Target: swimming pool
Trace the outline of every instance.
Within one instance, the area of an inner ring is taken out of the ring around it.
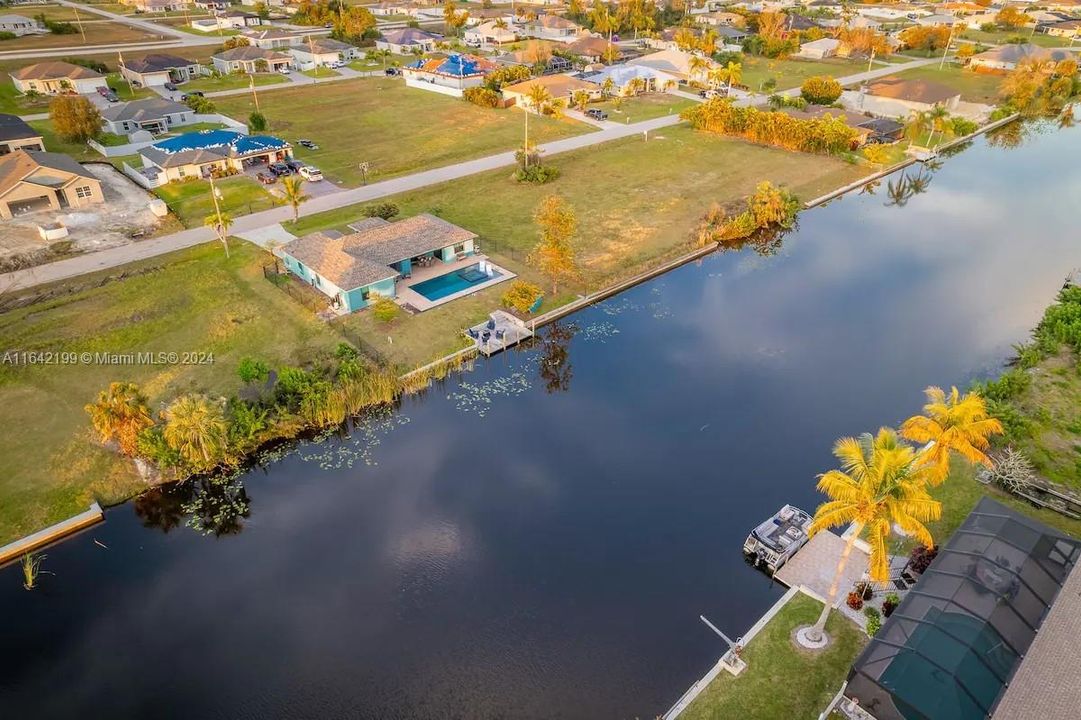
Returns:
[[[431,301],[435,301],[493,279],[499,278],[502,274],[494,269],[491,276],[481,271],[479,262],[446,274],[418,283],[409,288]]]

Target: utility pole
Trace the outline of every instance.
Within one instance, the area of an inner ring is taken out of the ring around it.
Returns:
[[[84,28],[80,18],[77,6],[73,5],[71,6],[75,13],[75,19],[83,41],[83,44],[86,44],[86,40]]]
[[[250,88],[253,98],[256,110],[256,112],[261,114],[256,88],[254,81],[254,76],[249,73],[249,80]]]
[[[134,98],[134,91],[131,80],[129,75],[124,71],[126,68],[121,51],[118,50],[118,68],[122,76],[127,82],[131,94]]]
[[[224,247],[227,260],[229,257],[229,248],[227,238],[225,234],[225,229],[222,222],[222,215],[219,200],[219,192],[214,183],[214,177],[212,171],[209,177],[212,197],[214,205],[216,218],[216,229],[218,236]]]
[[[947,43],[944,50],[942,58],[940,62],[939,69],[943,69],[946,58],[949,51],[950,46],[952,42],[954,31],[956,25],[951,25],[950,32]]]

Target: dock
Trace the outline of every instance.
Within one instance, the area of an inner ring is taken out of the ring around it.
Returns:
[[[497,310],[489,314],[489,319],[485,322],[470,328],[466,331],[466,335],[474,341],[476,350],[486,356],[490,356],[515,345],[533,336],[533,331],[521,320],[507,312],[501,310]]]
[[[4,546],[0,548],[0,567],[18,559],[27,554],[45,547],[104,520],[104,512],[98,503],[94,501],[86,511]]]

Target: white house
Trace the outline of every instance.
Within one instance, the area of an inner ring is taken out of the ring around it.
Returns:
[[[486,75],[499,67],[492,62],[479,56],[453,54],[445,58],[432,58],[420,60],[402,69],[407,86],[441,93],[450,96],[461,97],[464,89],[482,86]]]
[[[970,67],[993,71],[1007,72],[1013,70],[1024,60],[1045,60],[1056,62],[1074,57],[1068,51],[1043,48],[1030,43],[1024,44],[1004,44],[973,56],[968,63]]]
[[[6,32],[11,33],[17,36],[22,36],[30,34],[42,34],[48,32],[34,19],[19,15],[9,14],[5,15],[0,15],[0,32]]]
[[[292,55],[296,67],[301,70],[310,70],[322,66],[328,66],[338,61],[346,61],[354,59],[360,56],[360,50],[356,47],[347,43],[329,38],[318,38],[300,46],[290,48],[288,52]]]
[[[182,83],[197,77],[201,74],[201,67],[199,63],[176,56],[165,54],[153,53],[140,58],[132,60],[125,60],[121,57],[119,67],[122,77],[138,85],[146,87],[163,85],[167,82]]]
[[[799,52],[797,54],[798,57],[811,59],[822,59],[836,56],[841,42],[835,38],[821,38],[821,39],[801,44]]]
[[[707,60],[704,70],[692,71],[692,63],[696,55],[678,50],[665,50],[628,61],[625,65],[648,67],[675,77],[681,81],[702,80],[711,69],[718,67],[717,63],[711,60]]]
[[[679,80],[677,76],[652,67],[625,65],[613,65],[604,68],[593,74],[585,76],[584,80],[594,84],[603,89],[608,83],[613,95],[624,96],[635,94],[637,84],[641,92],[661,92],[678,85]]]
[[[597,98],[601,96],[602,88],[596,83],[563,74],[555,74],[542,76],[511,85],[502,87],[503,97],[519,107],[536,110],[530,97],[531,90],[537,86],[545,88],[552,100],[560,100],[570,105],[573,101],[573,97],[578,91],[583,91],[589,94],[591,98]]]
[[[522,34],[544,40],[548,40],[565,43],[573,42],[580,35],[584,33],[584,29],[572,21],[557,15],[543,14],[532,20],[527,20],[522,23],[521,30]]]
[[[159,98],[149,98],[111,105],[101,111],[103,129],[107,132],[118,135],[126,135],[143,129],[155,134],[166,132],[173,128],[196,122],[194,111],[185,104]]]
[[[96,92],[98,87],[108,87],[105,77],[98,73],[85,67],[61,61],[47,61],[28,66],[10,73],[16,88],[19,92],[24,93],[32,90],[43,94],[56,94],[71,92],[83,94]]]
[[[230,49],[211,57],[214,69],[219,72],[225,74],[236,72],[251,73],[266,71],[277,71],[291,66],[293,61],[292,56],[280,52],[247,46]]]
[[[427,53],[432,51],[437,43],[443,40],[442,36],[415,28],[406,27],[401,29],[389,30],[383,33],[382,37],[376,40],[376,47],[380,50],[387,50],[396,54],[409,54],[413,52]]]
[[[515,42],[517,37],[513,29],[504,22],[501,28],[496,21],[489,21],[464,30],[464,40],[466,44],[475,46],[486,45],[495,45]]]
[[[247,37],[254,47],[264,49],[279,49],[299,46],[306,43],[309,31],[298,29],[286,29],[277,27],[257,26],[243,31],[243,36]]]
[[[291,145],[279,138],[263,135],[251,136],[229,130],[206,130],[188,133],[160,141],[139,151],[144,166],[139,172],[155,187],[174,181],[189,178],[204,178],[214,173],[242,172],[247,164],[271,163],[288,160],[292,157]]]

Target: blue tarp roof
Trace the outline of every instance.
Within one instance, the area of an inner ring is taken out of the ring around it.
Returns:
[[[435,70],[437,73],[455,77],[464,77],[482,74],[484,71],[480,69],[477,61],[462,55],[453,54],[447,57]],[[417,69],[422,67],[428,62],[422,59],[409,66]]]
[[[264,135],[248,136],[232,130],[205,130],[185,134],[155,143],[153,147],[165,153],[171,154],[187,151],[229,147],[236,154],[245,154],[262,150],[272,150],[287,147],[288,143],[278,138]]]

